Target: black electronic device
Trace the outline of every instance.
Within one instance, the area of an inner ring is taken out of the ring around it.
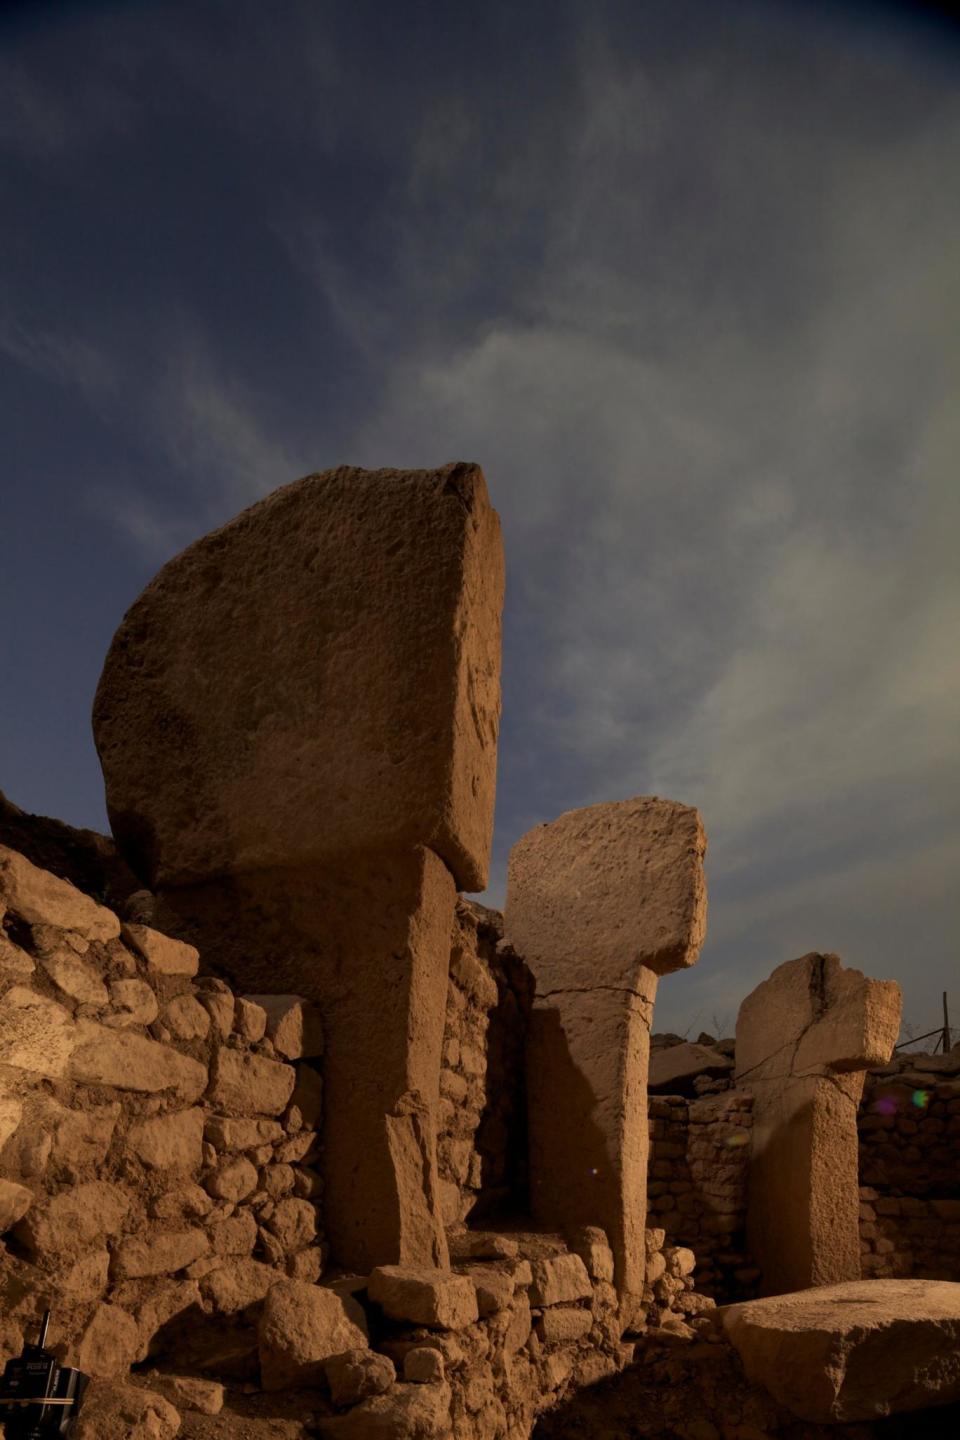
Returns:
[[[54,1354],[44,1348],[50,1319],[49,1309],[43,1313],[37,1345],[25,1344],[21,1355],[9,1360],[0,1379],[0,1419],[4,1426],[4,1440],[42,1440],[69,1435],[71,1424],[79,1409],[88,1380],[87,1376],[77,1369],[61,1365]]]

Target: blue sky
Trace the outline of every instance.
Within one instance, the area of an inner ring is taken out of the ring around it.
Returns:
[[[817,948],[904,986],[906,1017],[922,1030],[936,1024],[945,987],[960,1019],[958,972],[958,442],[960,438],[960,31],[932,7],[748,0],[570,4],[144,3],[7,5],[0,13],[0,390],[4,429],[0,785],[20,806],[102,829],[107,824],[88,714],[104,654],[124,610],[167,557],[279,484],[336,464],[433,466],[455,458],[481,462],[504,524],[508,563],[503,720],[491,902],[502,901],[507,851],[527,828],[576,806],[654,792],[699,806],[709,834],[710,931],[699,967],[662,983],[656,1028],[715,1028],[777,963]]]

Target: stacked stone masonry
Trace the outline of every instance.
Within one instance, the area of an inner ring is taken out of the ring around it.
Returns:
[[[0,1222],[5,1242],[0,1268],[4,1299],[0,1343],[3,1361],[18,1351],[45,1303],[55,1308],[58,1345],[66,1359],[97,1378],[114,1377],[147,1358],[175,1317],[226,1317],[261,1299],[279,1277],[316,1281],[324,1266],[318,1141],[323,1083],[313,1065],[323,1050],[316,1016],[294,996],[244,999],[213,977],[197,978],[198,952],[138,922],[122,923],[114,913],[14,852],[0,846]]]
[[[870,1074],[858,1116],[860,1152],[860,1240],[862,1272],[865,1278],[908,1277],[960,1281],[960,1046],[945,1055],[901,1054],[892,1064]]]

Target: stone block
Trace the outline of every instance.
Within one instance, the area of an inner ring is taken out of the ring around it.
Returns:
[[[194,947],[167,936],[145,925],[129,923],[122,926],[123,939],[141,958],[149,973],[157,975],[193,977],[197,974],[200,956]]]
[[[144,1236],[124,1237],[115,1247],[111,1268],[114,1279],[130,1279],[174,1274],[185,1268],[209,1250],[209,1241],[205,1232],[198,1229],[181,1231],[152,1231]]]
[[[196,1101],[207,1087],[208,1077],[206,1066],[166,1045],[129,1031],[117,1031],[86,1020],[77,1025],[76,1047],[70,1055],[65,1068],[69,1079],[89,1085],[104,1085],[123,1090],[154,1094],[170,1089],[187,1102]]]
[[[106,941],[120,935],[120,922],[113,912],[98,904],[67,881],[34,865],[18,852],[0,844],[0,905],[31,925],[43,924],[74,932],[89,941]]]
[[[162,885],[183,885],[219,875],[325,862],[345,854],[428,845],[444,860],[464,890],[484,888],[489,857],[500,702],[499,673],[503,564],[499,525],[478,466],[457,464],[434,471],[366,471],[344,467],[281,488],[168,563],[127,613],[108,655],[94,705],[94,726],[114,835],[140,875]]]
[[[265,995],[251,995],[245,998],[263,1009],[266,1015],[266,1033],[280,1055],[289,1060],[320,1058],[324,1052],[322,1020],[318,1007],[298,995],[269,994]]]
[[[285,1280],[271,1286],[257,1325],[262,1387],[268,1391],[315,1386],[323,1376],[325,1362],[345,1351],[367,1347],[366,1321],[362,1310],[356,1301],[323,1287]]]
[[[324,1372],[334,1405],[340,1407],[353,1406],[369,1398],[386,1392],[396,1381],[396,1369],[391,1359],[368,1348],[354,1348],[333,1356],[324,1362]]]
[[[208,1097],[211,1106],[234,1112],[239,1116],[278,1115],[285,1109],[291,1097],[296,1079],[295,1071],[291,1066],[263,1057],[221,1047],[214,1057],[211,1084]]]
[[[443,1330],[461,1330],[474,1323],[479,1315],[476,1290],[470,1279],[440,1270],[394,1266],[382,1266],[374,1269],[369,1278],[367,1290],[371,1300],[380,1305],[390,1319]]]
[[[531,1261],[532,1281],[529,1290],[530,1303],[535,1306],[549,1306],[568,1303],[592,1296],[592,1285],[584,1262],[578,1254],[562,1254],[550,1258]]]
[[[204,1115],[200,1108],[189,1110],[153,1118],[131,1127],[127,1137],[127,1143],[137,1157],[150,1168],[157,1169],[173,1168],[191,1171],[198,1171],[202,1162],[202,1145],[204,1126]]]
[[[570,1306],[559,1305],[548,1308],[538,1320],[536,1326],[537,1333],[544,1344],[558,1343],[565,1344],[574,1342],[585,1337],[593,1327],[593,1318],[589,1310]]]

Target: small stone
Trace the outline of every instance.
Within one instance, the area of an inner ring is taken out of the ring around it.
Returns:
[[[206,988],[198,997],[210,1015],[212,1023],[219,1037],[224,1041],[232,1032],[235,1009],[235,998],[228,988],[221,989]],[[207,982],[212,985],[212,981]]]
[[[283,1128],[278,1121],[257,1118],[243,1119],[207,1115],[205,1123],[204,1134],[206,1139],[221,1151],[239,1151],[256,1149],[265,1144],[271,1144],[283,1139]]]
[[[8,1096],[0,1097],[0,1149],[4,1146],[9,1138],[15,1133],[21,1122],[23,1113],[23,1106],[21,1100]]]
[[[343,1407],[355,1405],[367,1398],[386,1392],[396,1380],[396,1371],[393,1363],[386,1355],[380,1354],[368,1348],[352,1348],[326,1360],[323,1367],[334,1405]]]
[[[151,1204],[150,1211],[151,1215],[160,1219],[172,1219],[203,1218],[210,1214],[213,1207],[213,1202],[207,1193],[198,1184],[187,1184],[161,1195]]]
[[[88,1247],[103,1237],[118,1233],[129,1210],[129,1200],[122,1190],[106,1182],[94,1181],[66,1189],[32,1209],[17,1225],[17,1237],[33,1257],[48,1254],[66,1256]]]
[[[614,1275],[614,1258],[605,1233],[600,1227],[583,1226],[571,1235],[571,1246],[584,1262],[589,1275],[594,1281],[612,1282]]]
[[[253,1193],[257,1189],[258,1178],[256,1169],[245,1157],[238,1157],[225,1162],[210,1176],[204,1182],[208,1192],[215,1197],[237,1203]]]
[[[139,1329],[132,1316],[115,1304],[104,1303],[98,1306],[78,1341],[67,1349],[67,1363],[96,1378],[110,1379],[126,1374],[136,1357],[139,1346]],[[99,1440],[104,1432],[87,1432],[96,1433]]]
[[[32,1191],[18,1183],[0,1178],[0,1233],[6,1233],[26,1214],[33,1202],[34,1198]]]
[[[69,1011],[63,1006],[22,985],[14,985],[0,999],[0,1063],[45,1077],[60,1078],[66,1073],[71,1054],[77,1042],[77,1028]]]
[[[224,1387],[220,1382],[192,1376],[180,1376],[153,1372],[148,1377],[151,1388],[165,1397],[179,1409],[214,1416],[222,1411],[225,1396]]]
[[[684,1247],[666,1247],[663,1253],[665,1258],[667,1271],[671,1276],[680,1277],[691,1275],[696,1267],[696,1258],[694,1253],[691,1249]]]
[[[244,998],[262,1008],[266,1015],[266,1033],[279,1053],[290,1060],[321,1057],[324,1052],[323,1034],[320,1009],[302,997],[294,995],[252,995]]]
[[[35,962],[27,952],[17,945],[0,929],[0,970],[4,978],[15,976],[19,977],[33,974],[36,968]],[[0,918],[2,918],[3,906],[0,902]]]
[[[108,1003],[109,997],[106,985],[92,964],[79,956],[66,946],[41,959],[41,965],[58,989],[72,999],[80,1003],[101,1007]]]
[[[252,1214],[248,1210],[237,1215],[210,1225],[208,1232],[214,1253],[219,1256],[250,1255],[256,1243],[257,1235],[257,1224]]]
[[[195,977],[199,966],[199,953],[194,947],[164,935],[148,926],[126,922],[122,927],[123,938],[143,960],[149,972],[160,975]]]
[[[193,995],[184,994],[176,997],[165,1007],[163,1018],[166,1025],[175,1036],[186,1041],[206,1039],[211,1023],[209,1012]]]
[[[203,1278],[200,1283],[202,1293],[216,1314],[235,1314],[262,1300],[277,1280],[276,1271],[271,1267],[251,1258],[244,1257],[230,1262]]]
[[[407,1352],[404,1358],[404,1379],[408,1382],[420,1384],[442,1383],[446,1379],[444,1356],[437,1350],[428,1346],[417,1346]]]
[[[311,1245],[288,1257],[286,1264],[286,1273],[292,1279],[313,1284],[317,1283],[322,1275],[327,1247],[320,1245]]]
[[[129,1025],[148,1026],[157,1019],[159,1008],[155,993],[149,983],[137,978],[126,978],[112,981],[109,985],[109,1002],[114,1012],[104,1017],[102,1023],[111,1028],[122,1028]]]
[[[473,1236],[470,1241],[468,1251],[471,1257],[478,1259],[508,1259],[516,1257],[519,1251],[518,1242],[510,1237],[493,1233],[485,1235],[481,1234]]]
[[[249,1043],[255,1043],[262,1039],[266,1031],[267,1021],[267,1013],[263,1006],[245,997],[237,997],[235,1002],[234,1025],[237,1032]]]

